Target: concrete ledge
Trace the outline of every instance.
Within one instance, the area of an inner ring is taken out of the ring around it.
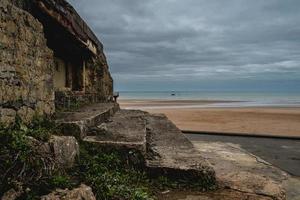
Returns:
[[[170,177],[174,177],[182,180],[202,182],[203,186],[207,186],[209,188],[214,187],[216,182],[214,170],[211,165],[193,145],[170,120],[169,121],[165,115],[149,115],[147,118],[147,149],[146,166],[151,173],[162,174]]]
[[[74,136],[78,139],[82,139],[86,136],[89,129],[99,124],[104,122],[116,112],[119,110],[119,105],[114,103],[98,103],[100,104],[95,104],[87,106],[84,107],[76,111],[72,112],[66,112],[58,113],[57,119],[56,122],[61,125],[60,126],[64,135],[70,135]]]
[[[97,136],[87,136],[82,140],[85,142],[91,145],[95,145],[99,147],[108,147],[116,149],[132,149],[137,150],[144,154],[145,152],[145,142],[121,142],[109,140],[105,141],[102,140],[102,141],[97,138]]]

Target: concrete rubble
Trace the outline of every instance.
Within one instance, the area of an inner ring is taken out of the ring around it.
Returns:
[[[58,189],[55,191],[47,195],[41,197],[41,200],[96,200],[96,198],[93,193],[91,188],[83,184],[79,187],[72,190],[65,189],[65,190]]]

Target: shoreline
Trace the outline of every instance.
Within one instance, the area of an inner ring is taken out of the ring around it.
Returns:
[[[128,109],[142,109],[140,110],[147,109],[192,109],[199,108],[203,109],[210,108],[208,109],[217,108],[225,109],[227,108],[231,109],[256,108],[276,108],[280,109],[295,108],[300,108],[300,102],[295,103],[275,103],[255,101],[246,101],[212,100],[196,100],[180,99],[176,100],[154,99],[121,99],[117,101],[125,108]]]
[[[119,100],[121,108],[126,109],[138,109],[153,113],[163,113],[182,130],[206,132],[234,133],[260,135],[300,137],[300,107],[291,105],[289,106],[261,106],[239,107],[222,107],[223,104],[231,104],[242,103],[235,101],[219,101],[197,100],[136,100],[127,100]],[[216,103],[218,106],[214,106]]]

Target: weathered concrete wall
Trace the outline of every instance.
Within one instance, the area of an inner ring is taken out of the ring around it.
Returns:
[[[34,114],[42,115],[44,114],[51,115],[54,111],[53,68],[53,52],[47,47],[42,25],[33,17],[28,13],[11,5],[5,0],[1,0],[0,3],[0,121],[4,123],[9,123],[14,121],[17,115],[21,117],[26,123],[30,121]]]
[[[106,59],[103,53],[102,53],[95,58],[90,59],[86,64],[85,81],[84,79],[85,85],[85,92],[91,94],[99,94],[100,98],[100,100],[102,96],[102,101],[106,101],[112,96],[113,90],[113,81],[109,71]]]

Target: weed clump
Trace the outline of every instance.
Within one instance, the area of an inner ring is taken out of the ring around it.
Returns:
[[[129,157],[119,151],[110,150],[109,152],[102,149],[96,149],[87,145],[81,144],[80,154],[81,156],[77,166],[75,172],[82,181],[83,182],[92,187],[97,199],[116,199],[149,200],[153,200],[154,193],[152,189],[151,182],[147,176],[145,172],[130,165]]]

